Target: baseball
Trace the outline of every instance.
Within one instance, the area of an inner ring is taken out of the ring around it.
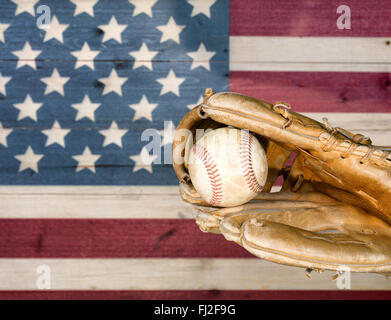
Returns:
[[[195,188],[202,198],[212,206],[225,207],[230,207],[240,205],[247,202],[253,198],[262,190],[267,178],[268,168],[266,155],[264,149],[256,138],[247,131],[228,127],[224,127],[205,133],[196,143],[190,151],[188,167],[191,180]]]

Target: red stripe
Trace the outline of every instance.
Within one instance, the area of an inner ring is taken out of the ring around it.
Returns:
[[[272,103],[279,101],[283,101],[291,104],[293,111],[304,112],[391,112],[391,73],[377,73],[323,72],[258,72],[230,71],[230,91],[238,92],[250,96]]]
[[[202,233],[193,220],[167,219],[70,219],[0,219],[0,258],[9,258],[120,258],[161,257],[192,258],[245,258],[253,256],[237,244],[225,240],[224,236]]]
[[[0,291],[0,300],[10,299],[14,300],[19,299],[36,300],[40,299],[67,300],[93,299],[106,300],[156,300],[160,299],[165,300],[184,300],[188,299],[223,300],[261,300],[265,299],[270,300],[336,300],[340,299],[351,300],[369,300],[391,299],[391,291],[288,291],[221,291],[217,290],[203,291],[190,290],[186,291]]]
[[[387,0],[381,0],[368,2],[367,0],[348,0],[344,1],[336,0],[314,0],[310,1],[306,0],[277,0],[272,1],[268,0],[231,0],[230,11],[231,11],[230,26],[230,35],[257,36],[345,36],[387,37],[391,35],[391,1]],[[351,13],[351,29],[346,29],[340,30],[337,26],[337,18],[342,15],[337,13],[337,8],[341,5],[346,5],[350,7]]]

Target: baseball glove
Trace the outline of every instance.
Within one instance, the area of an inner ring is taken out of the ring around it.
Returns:
[[[241,94],[228,92],[216,93],[206,88],[204,101],[186,114],[178,126],[174,137],[173,150],[174,169],[180,182],[180,194],[183,200],[196,206],[198,210],[196,221],[202,231],[223,234],[227,240],[234,241],[256,256],[277,263],[301,267],[311,270],[348,270],[357,272],[391,273],[391,156],[390,149],[372,145],[371,140],[360,134],[353,134],[341,128],[332,128],[324,118],[324,124],[289,110],[289,105],[282,103],[270,104]],[[248,130],[256,136],[266,151],[269,170],[265,186],[255,199],[243,205],[228,208],[210,207],[199,195],[193,187],[187,169],[187,157],[190,147],[195,141],[195,129],[214,129],[225,125]],[[276,180],[281,174],[285,178],[280,192],[270,192]],[[293,158],[292,166],[286,165]]]

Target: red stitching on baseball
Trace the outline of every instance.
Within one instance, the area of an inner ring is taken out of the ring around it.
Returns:
[[[212,192],[212,196],[209,202],[212,206],[217,206],[220,201],[221,201],[223,197],[222,188],[221,178],[215,163],[214,162],[212,157],[205,147],[201,145],[194,145],[193,150],[194,154],[201,160],[207,172],[208,177],[210,184]]]
[[[241,157],[241,167],[248,186],[253,192],[257,193],[262,192],[263,186],[259,184],[257,179],[253,167],[252,158],[253,138],[255,138],[246,131],[242,130],[241,135],[240,153]]]

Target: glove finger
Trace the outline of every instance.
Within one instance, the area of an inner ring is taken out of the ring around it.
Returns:
[[[257,200],[242,206],[231,208],[220,209],[215,213],[225,217],[221,224],[224,229],[234,233],[238,232],[243,222],[254,216],[261,218],[261,219],[284,224],[314,232],[334,230],[354,232],[360,233],[364,230],[368,234],[378,233],[379,234],[390,234],[390,229],[388,224],[377,217],[369,215],[366,211],[357,207],[334,201],[330,203],[320,203],[308,201],[300,201],[294,202],[286,200]]]
[[[288,191],[279,191],[281,192],[265,193],[260,193],[253,199],[256,200],[281,201],[285,200],[288,201],[302,202],[304,201],[313,202],[318,204],[322,203],[323,204],[335,204],[340,202],[322,193],[316,192],[296,193]]]
[[[307,217],[310,208],[312,214],[316,210],[327,211],[327,204],[323,203],[321,208],[318,202],[304,201],[309,197],[304,197],[303,201],[292,202],[291,200],[256,200],[244,205],[233,208],[225,208],[214,211],[215,214],[221,216],[220,229],[228,241],[229,240],[239,243],[241,225],[247,220],[254,217],[260,217],[266,220],[276,221],[288,224],[295,224],[300,225],[305,220],[310,220],[309,227],[315,227],[315,225],[319,220]],[[333,201],[333,207],[335,202]]]
[[[213,214],[208,212],[199,210],[199,212],[197,216],[196,217],[196,223],[199,227],[201,231],[206,232],[218,234],[220,234],[220,219]]]
[[[367,234],[352,234],[336,231],[332,233],[313,232],[279,223],[268,221],[258,218],[253,218],[243,223],[241,231],[241,243],[243,247],[256,256],[265,259],[279,263],[303,267],[308,267],[319,269],[337,270],[340,266],[347,266],[351,271],[372,272],[387,272],[391,271],[391,263],[390,246],[383,243],[386,239],[386,243],[390,243],[390,238],[381,237],[377,238]]]
[[[240,233],[240,229],[243,222],[253,217],[261,216],[266,219],[271,219],[286,222],[290,221],[285,221],[288,214],[292,215],[295,212],[297,216],[297,211],[304,212],[306,208],[315,208],[319,207],[319,203],[315,203],[309,201],[293,202],[289,200],[284,201],[284,200],[273,201],[267,200],[257,200],[240,206],[216,209],[212,208],[199,209],[196,221],[202,231],[206,232],[221,233],[225,236],[227,240],[233,241],[239,243]]]
[[[226,216],[233,214],[241,214],[246,211],[251,209],[253,207],[257,205],[249,203],[248,204],[235,207],[222,208],[206,207],[199,208],[196,210],[198,213],[196,217],[196,222],[202,231],[207,232],[217,233],[221,233],[220,225]]]
[[[220,228],[221,232],[225,237],[228,240],[236,242],[240,244],[241,230],[243,224],[247,221],[253,218],[259,218],[268,221],[278,221],[287,223],[287,217],[299,212],[305,212],[306,207],[296,208],[272,208],[276,203],[266,203],[261,209],[257,206],[253,208],[248,207],[244,210],[234,213],[227,215],[221,220],[220,224]]]
[[[201,206],[209,206],[209,205],[199,194],[195,189],[191,183],[183,182],[182,181],[179,185],[179,192],[181,197],[185,202],[196,205]]]
[[[224,208],[217,209],[213,207],[203,207],[196,209],[197,213],[198,213],[196,217],[196,222],[200,229],[204,232],[218,233],[219,234],[221,233],[220,228],[220,224],[226,215],[240,211],[243,206],[236,207]]]

